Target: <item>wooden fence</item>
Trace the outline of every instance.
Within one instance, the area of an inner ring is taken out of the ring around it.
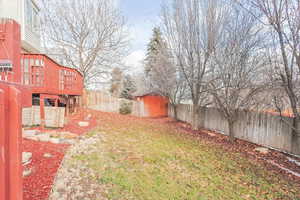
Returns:
[[[84,91],[83,100],[83,105],[87,108],[104,112],[110,112],[119,113],[121,107],[123,103],[126,103],[131,105],[131,115],[139,117],[141,117],[145,116],[145,112],[143,103],[141,102],[136,101],[132,100],[132,101],[124,99],[114,97],[110,94],[105,92],[97,91],[90,91],[86,90]]]
[[[240,111],[238,114],[238,119],[234,125],[233,130],[237,138],[261,145],[263,146],[270,147],[286,152],[298,155],[300,155],[300,137],[292,137],[292,128],[287,124],[292,124],[292,118],[286,117],[282,117],[266,113],[251,112],[245,111]],[[228,135],[228,125],[226,119],[220,114],[216,108],[202,108],[199,114],[199,127],[219,132]],[[187,105],[181,104],[177,106],[177,115],[179,120],[190,123],[192,122],[192,105]],[[169,116],[174,118],[174,113],[172,107],[169,107]]]
[[[83,99],[84,106],[88,107],[87,108],[105,112],[117,112],[118,114],[120,107],[120,99],[114,97],[107,93],[98,91],[89,91],[85,90],[84,92]]]
[[[64,127],[65,113],[65,108],[61,107],[46,107],[48,106],[44,107],[45,111],[45,125],[46,127],[55,128],[60,128]],[[41,124],[40,113],[40,106],[34,106],[27,108],[23,108],[22,113],[22,122],[23,126],[32,126],[39,125]]]
[[[142,101],[133,101],[132,111],[132,115],[138,117],[145,117],[149,116],[149,115],[146,109],[145,108],[144,102]]]

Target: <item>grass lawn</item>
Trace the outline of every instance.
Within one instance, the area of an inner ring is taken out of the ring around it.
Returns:
[[[103,114],[99,120],[99,127],[88,135],[100,134],[104,140],[98,144],[100,150],[91,154],[73,155],[73,161],[80,160],[88,163],[88,167],[94,170],[97,175],[92,178],[99,184],[103,185],[106,189],[105,196],[109,199],[124,199],[159,200],[163,199],[178,200],[192,199],[203,200],[228,199],[232,200],[239,199],[245,199],[258,200],[265,199],[269,200],[282,199],[286,200],[291,199],[295,200],[299,199],[300,191],[296,184],[290,183],[278,175],[270,173],[257,163],[243,158],[240,154],[227,152],[219,147],[204,142],[185,135],[168,123],[164,123],[159,120],[145,120],[110,114]]]

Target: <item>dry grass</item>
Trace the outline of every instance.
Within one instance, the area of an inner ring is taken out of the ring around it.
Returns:
[[[75,156],[75,159],[85,160],[88,164],[97,174],[96,178],[99,184],[102,184],[106,188],[105,196],[109,199],[139,199],[143,200],[152,199],[158,200],[162,199],[179,200],[189,199],[206,200],[244,199],[259,200],[265,199],[267,200],[274,199],[295,200],[300,199],[299,189],[295,184],[289,183],[277,175],[267,171],[257,163],[253,163],[236,153],[225,152],[220,148],[189,137],[184,136],[180,131],[159,120],[143,120],[131,117],[111,114],[101,114],[99,117],[99,129],[90,133],[90,135],[101,134],[103,140],[99,146],[99,152],[91,154]]]

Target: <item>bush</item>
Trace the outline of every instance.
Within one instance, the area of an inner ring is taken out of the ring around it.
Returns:
[[[125,100],[121,101],[120,110],[119,108],[119,113],[125,115],[131,114],[132,110],[132,102],[124,101]]]

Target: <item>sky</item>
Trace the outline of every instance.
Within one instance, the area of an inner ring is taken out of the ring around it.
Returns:
[[[152,34],[152,30],[154,26],[159,24],[159,16],[161,4],[163,0],[119,0],[119,6],[123,15],[127,20],[127,22],[130,34],[131,44],[129,54],[125,59],[125,64],[131,67],[130,71],[133,73],[137,73],[143,71],[142,66],[141,62],[142,62],[145,56],[146,51],[146,47],[150,39]]]

